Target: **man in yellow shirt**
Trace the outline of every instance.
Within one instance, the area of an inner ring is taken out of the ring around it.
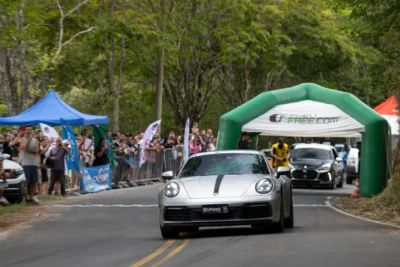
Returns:
[[[288,145],[286,144],[285,143],[283,138],[279,138],[277,143],[275,143],[272,147],[272,156],[274,160],[273,165],[274,168],[285,167],[289,167],[288,159],[289,159],[290,154]]]

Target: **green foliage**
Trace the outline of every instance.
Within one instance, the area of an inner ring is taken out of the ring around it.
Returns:
[[[165,51],[164,68],[163,134],[167,134],[169,128],[181,133],[187,117],[200,123],[200,128],[212,128],[216,134],[220,115],[264,91],[290,86],[303,82],[315,82],[325,86],[351,92],[371,106],[375,106],[387,97],[398,83],[397,53],[399,46],[398,1],[379,2],[370,0],[364,1],[342,0],[338,1],[308,0],[265,0],[253,1],[165,0],[165,10],[161,5],[162,1],[120,0],[92,0],[64,19],[64,42],[78,32],[93,26],[97,29],[82,35],[63,48],[61,55],[51,67],[52,73],[47,87],[55,88],[69,104],[83,112],[108,115],[111,120],[114,109],[113,93],[117,84],[120,107],[119,130],[126,132],[142,132],[154,119],[157,59],[161,51]],[[37,88],[41,77],[47,70],[57,48],[60,14],[56,1],[12,1],[0,0],[0,11],[5,17],[14,18],[19,9],[24,11],[23,29],[13,21],[0,28],[0,49],[18,49],[18,41],[23,40],[26,47],[25,63],[30,79],[28,98],[22,101],[31,104],[43,93]],[[64,13],[69,11],[81,1],[61,1]],[[163,9],[165,14],[165,23],[163,23]]]

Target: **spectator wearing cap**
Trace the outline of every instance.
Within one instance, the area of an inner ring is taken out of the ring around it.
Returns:
[[[273,161],[273,166],[274,168],[285,167],[289,167],[288,159],[289,159],[290,154],[288,145],[285,143],[283,138],[279,138],[277,143],[275,143],[272,147],[272,156],[274,160]]]
[[[241,149],[250,149],[249,144],[249,140],[250,138],[248,132],[244,131],[245,132],[242,132],[240,139],[238,142],[238,147],[236,148]]]
[[[64,163],[66,154],[69,154],[69,144],[68,140],[57,139],[56,143],[56,147],[55,147],[50,151],[50,155],[49,159],[53,162],[51,169],[51,180],[50,185],[48,191],[49,195],[51,195],[53,191],[55,184],[60,184],[61,190],[61,196],[65,196],[65,163]],[[59,191],[55,193],[60,195]]]

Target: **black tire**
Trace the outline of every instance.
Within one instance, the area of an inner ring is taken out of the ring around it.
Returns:
[[[274,223],[272,227],[272,231],[276,233],[279,233],[283,232],[285,226],[284,213],[283,196],[283,195],[282,194],[281,198],[280,216],[280,220],[276,223]],[[281,195],[282,193],[283,194],[283,190],[281,190]]]
[[[285,220],[284,227],[287,228],[293,228],[294,226],[294,214],[293,203],[292,190],[290,190],[291,195],[290,206],[290,217],[286,219]]]
[[[180,233],[180,229],[176,228],[172,228],[167,226],[164,227],[160,226],[160,228],[161,234],[164,239],[173,239],[178,238]]]
[[[334,190],[336,181],[334,180],[336,179],[333,179],[329,187],[330,190]]]
[[[353,182],[353,177],[351,177],[347,176],[346,179],[346,183],[348,184],[352,184]]]
[[[337,188],[343,188],[344,180],[345,180],[345,176],[347,176],[345,172],[343,172],[341,176],[339,184],[338,183]]]

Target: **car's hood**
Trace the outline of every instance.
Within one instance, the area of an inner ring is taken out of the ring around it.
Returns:
[[[312,159],[296,158],[292,158],[290,161],[291,165],[295,166],[299,166],[304,167],[302,166],[318,167],[331,162],[332,161],[320,159]]]
[[[217,181],[218,175],[213,175],[211,176],[197,176],[185,178],[181,178],[180,180],[185,188],[190,198],[194,199],[199,198],[214,198],[218,197],[222,198],[231,197],[240,197],[245,193],[249,186],[263,177],[270,176],[268,175],[224,175],[221,179],[220,177],[221,182],[218,189],[218,195],[213,195],[216,188]]]
[[[3,163],[3,168],[7,170],[20,170],[22,169],[21,165],[16,162],[9,160],[4,160]]]

